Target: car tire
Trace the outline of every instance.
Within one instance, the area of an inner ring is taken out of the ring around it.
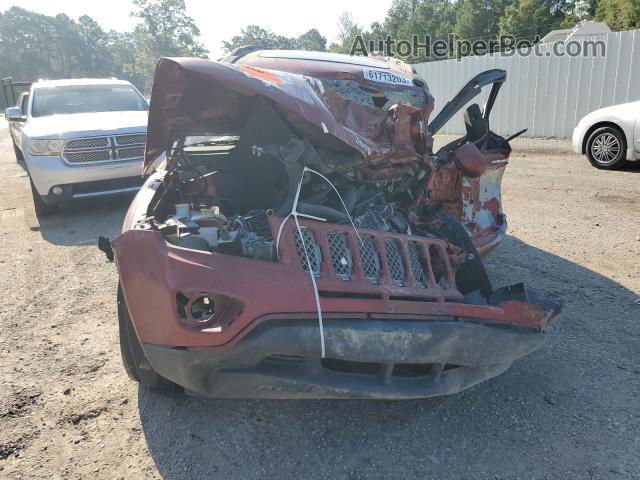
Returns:
[[[447,240],[452,244],[461,248],[468,254],[466,260],[457,270],[455,279],[458,290],[465,295],[479,290],[483,298],[488,301],[493,292],[492,286],[489,278],[480,256],[472,241],[472,240],[462,223],[452,216],[441,212],[435,218],[433,224],[437,226],[433,233]]]
[[[600,169],[613,170],[618,169],[624,166],[626,162],[626,141],[623,133],[619,128],[609,126],[599,128],[593,131],[588,138],[586,146],[586,151],[587,157],[592,165]]]
[[[132,324],[131,319],[120,284],[118,284],[117,297],[117,303],[119,326],[119,339],[121,355],[124,368],[129,377],[143,386],[150,389],[164,393],[174,393],[179,390],[176,384],[163,377],[153,370],[141,346]]]
[[[33,199],[34,207],[35,212],[37,217],[48,216],[53,214],[57,212],[59,207],[57,204],[52,204],[46,203],[38,192],[32,180],[30,178],[30,185]]]
[[[13,146],[16,159],[16,162],[19,163],[23,163],[24,161],[24,157],[22,153],[18,148],[15,143],[16,142],[13,142]]]

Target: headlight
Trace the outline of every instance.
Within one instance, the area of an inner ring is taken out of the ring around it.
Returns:
[[[61,140],[30,140],[28,144],[28,148],[29,152],[33,155],[60,155],[64,142]]]

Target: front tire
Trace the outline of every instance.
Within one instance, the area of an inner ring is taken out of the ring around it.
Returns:
[[[59,207],[57,204],[50,204],[46,203],[37,190],[31,179],[30,180],[30,184],[34,206],[35,213],[37,217],[47,216],[51,215],[57,212]]]
[[[587,157],[592,165],[599,169],[613,170],[621,168],[626,162],[626,141],[623,132],[617,128],[608,126],[599,128],[592,132],[587,141],[586,150]]]
[[[143,386],[154,390],[166,393],[171,393],[177,391],[177,385],[163,377],[153,370],[141,346],[133,326],[120,284],[118,284],[117,297],[117,302],[119,326],[119,334],[120,348],[123,365],[129,377]]]

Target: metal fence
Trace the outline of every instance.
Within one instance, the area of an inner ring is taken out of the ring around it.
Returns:
[[[491,129],[503,135],[514,133],[523,128],[529,129],[525,136],[571,138],[574,127],[583,116],[594,110],[611,105],[640,100],[640,29],[607,34],[600,38],[606,42],[605,56],[560,57],[553,54],[538,56],[523,56],[517,54],[511,57],[489,55],[416,64],[415,69],[426,81],[436,101],[434,116],[468,80],[478,73],[494,68],[507,70],[507,81],[501,90],[491,116]],[[465,133],[461,111],[442,129],[442,133]],[[488,91],[472,101],[482,106]]]

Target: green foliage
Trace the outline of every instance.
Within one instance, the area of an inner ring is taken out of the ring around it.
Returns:
[[[141,20],[133,32],[104,31],[94,19],[85,15],[76,21],[63,14],[48,16],[16,7],[0,12],[0,79],[11,75],[15,80],[30,81],[40,78],[103,77],[113,76],[130,80],[140,88],[149,92],[157,58],[164,56],[206,56],[207,52],[198,39],[200,33],[193,20],[185,14],[184,0],[134,0],[136,10],[131,14]]]
[[[496,37],[498,33],[498,22],[508,4],[508,0],[461,0],[461,5],[455,23],[455,33],[458,38],[472,41],[477,39],[484,40]]]
[[[611,29],[615,31],[640,28],[640,0],[599,0],[596,10],[596,19],[607,23]]]
[[[326,38],[322,36],[317,29],[311,29],[298,37],[291,38],[274,34],[269,30],[260,27],[256,25],[250,25],[240,31],[240,35],[236,35],[229,41],[223,41],[223,47],[226,52],[230,52],[236,48],[246,46],[253,45],[263,49],[293,49],[322,51],[326,51]]]
[[[552,30],[560,27],[562,16],[557,13],[555,14],[551,13],[551,6],[544,0],[519,0],[505,8],[504,14],[499,21],[499,30],[501,35],[513,35],[519,39],[533,40],[537,37],[542,37]]]
[[[360,35],[368,49],[369,41],[379,42],[385,40],[388,36],[394,39],[405,39],[412,41],[414,34],[420,43],[424,43],[426,34],[430,36],[431,40],[446,39],[454,28],[458,4],[449,0],[395,0],[388,12],[383,23],[376,22],[372,23],[369,30],[365,30],[357,24],[349,13],[343,13],[339,18],[339,44],[334,44],[330,47],[331,51],[342,53],[349,53],[358,35]],[[407,61],[414,62],[425,60],[423,50],[421,55],[410,55],[402,58]]]

